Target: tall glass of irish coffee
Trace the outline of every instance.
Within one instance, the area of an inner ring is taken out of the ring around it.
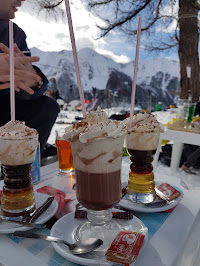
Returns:
[[[65,138],[70,140],[74,162],[76,177],[76,193],[79,203],[88,210],[88,221],[80,226],[77,231],[76,236],[77,239],[81,239],[91,237],[99,237],[105,241],[106,236],[111,236],[114,229],[116,235],[116,232],[118,225],[112,222],[112,213],[111,208],[117,204],[121,197],[121,170],[122,154],[124,139],[126,128],[120,121],[108,120],[107,114],[99,109],[96,111],[91,111],[82,121],[67,128],[64,137]]]
[[[146,114],[138,114],[133,117],[133,124],[132,128],[127,130],[127,133],[125,137],[127,150],[130,156],[131,163],[127,191],[126,197],[131,200],[135,202],[144,203],[152,202],[155,198],[155,186],[153,170],[152,161],[153,163],[153,156],[156,152],[158,144],[160,132],[162,130],[160,124],[153,115],[145,113]],[[129,119],[126,120],[127,128],[129,124]]]
[[[11,121],[6,124],[0,128],[0,160],[2,165],[3,171],[5,175],[4,180],[3,192],[1,202],[1,216],[5,218],[10,217],[18,217],[18,218],[31,213],[35,210],[35,204],[34,195],[31,176],[30,173],[32,164],[35,158],[37,148],[38,138],[38,134],[36,130],[28,127],[22,122],[18,121],[11,122]]]

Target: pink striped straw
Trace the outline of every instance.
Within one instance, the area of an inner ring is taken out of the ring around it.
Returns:
[[[137,74],[138,63],[139,49],[140,42],[141,28],[141,17],[139,17],[138,21],[137,36],[136,51],[135,56],[134,73],[132,87],[131,104],[130,113],[129,128],[132,128],[133,118],[134,111],[135,99],[136,86]]]
[[[13,25],[12,21],[9,21],[9,40],[10,58],[10,99],[11,117],[11,121],[15,121],[15,97],[14,80],[14,49],[13,32]]]
[[[79,68],[77,55],[75,39],[74,34],[72,21],[69,2],[68,0],[65,0],[66,9],[68,21],[68,24],[70,33],[70,37],[72,46],[74,61],[75,65],[75,69],[77,78],[79,93],[82,109],[84,119],[86,116],[86,112],[84,96],[82,87],[81,82]]]

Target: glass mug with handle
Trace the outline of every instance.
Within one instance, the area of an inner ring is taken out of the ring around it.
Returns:
[[[121,175],[122,153],[126,128],[121,122],[113,120],[109,120],[107,114],[98,107],[97,111],[90,111],[83,120],[72,126],[67,127],[64,137],[65,139],[70,140],[75,165],[76,183],[76,194],[78,202],[87,209],[87,221],[82,223],[75,232],[75,239],[78,240],[93,237],[102,239],[104,243],[100,251],[105,251],[111,239],[113,240],[120,228],[119,224],[112,220],[112,207],[116,205],[120,200],[121,196]]]

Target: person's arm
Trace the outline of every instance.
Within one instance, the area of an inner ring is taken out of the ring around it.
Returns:
[[[25,66],[24,65],[32,62],[36,62],[40,59],[37,57],[27,57],[23,58],[19,57],[15,59],[15,72],[14,70],[15,77],[14,75],[15,83],[15,90],[18,91],[21,89],[25,91],[30,94],[33,94],[34,92],[30,87],[30,81],[35,84],[41,80],[41,78],[37,75],[26,70]],[[10,68],[9,55],[5,53],[0,53],[0,82],[1,82],[0,86],[0,90],[8,89],[10,86]],[[0,45],[0,49],[1,49],[3,45],[1,43]]]
[[[39,61],[39,57],[25,56],[23,52],[20,51],[16,44],[15,45],[14,47],[15,51],[15,90],[18,91],[23,90],[32,96],[31,98],[27,96],[22,92],[21,91],[22,97],[20,98],[25,99],[32,99],[37,98],[46,91],[47,87],[48,81],[44,74],[40,71],[40,69],[35,66],[32,66],[31,63]],[[0,85],[0,89],[9,88],[10,84],[9,67],[9,56],[7,55],[7,60],[6,58],[6,54],[10,53],[9,52],[9,48],[3,44],[0,44],[0,49],[5,53],[0,55],[7,61],[6,63],[6,67],[5,69],[5,64],[0,64],[1,67],[2,65],[2,72],[0,68],[0,81],[4,84]]]
[[[48,85],[48,80],[41,70],[36,66],[30,64],[29,66],[29,70],[33,73],[34,73],[41,77],[41,79],[39,82],[35,82],[31,87],[34,91],[34,94],[32,98],[36,98],[40,95],[44,93],[47,89]],[[23,33],[24,38],[20,37],[21,41],[19,45],[19,48],[15,43],[15,52],[22,55],[20,56],[22,56],[25,54],[27,56],[31,56],[31,53],[27,45],[26,40],[26,36],[24,32]],[[26,53],[22,53],[22,51],[26,51]],[[40,92],[36,92],[39,90],[40,90]],[[28,52],[29,50],[29,54]]]
[[[26,56],[31,56],[31,54],[30,50],[27,45],[26,39],[27,37],[24,31],[15,24],[14,23],[16,30],[16,34],[18,37],[18,44],[19,45],[15,44],[15,52]],[[47,88],[48,80],[39,68],[35,66],[30,64],[29,67],[30,72],[34,73],[40,76],[41,77],[41,81],[34,84],[32,84],[31,88],[35,91],[40,89],[44,92]]]
[[[36,66],[33,65],[33,67],[37,74],[38,75],[41,77],[41,81],[39,82],[33,87],[32,88],[34,91],[34,95],[32,95],[32,99],[37,98],[47,90],[48,86],[48,80],[41,70]]]

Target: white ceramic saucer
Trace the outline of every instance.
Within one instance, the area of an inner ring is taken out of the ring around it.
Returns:
[[[147,206],[139,203],[135,203],[130,200],[126,199],[121,199],[118,205],[129,210],[135,211],[148,213],[161,212],[166,211],[175,207],[176,206],[177,206],[181,199],[181,196],[177,198],[172,202],[171,203],[164,205],[166,206],[158,207],[154,206],[154,207]]]
[[[69,261],[83,265],[88,265],[86,266],[93,265],[111,265],[107,263],[104,254],[106,253],[101,251],[96,250],[86,254],[77,255],[73,255],[64,244],[52,243],[53,246],[57,253],[58,253],[63,257],[69,260]],[[86,219],[74,219],[74,212],[71,212],[60,219],[54,224],[51,230],[51,236],[53,236],[61,238],[72,243],[75,242],[74,238],[75,232],[78,226],[86,221]],[[140,229],[145,228],[145,226],[141,220],[134,216],[132,220],[129,220],[115,219],[115,221],[125,227],[126,226],[132,225],[135,231],[136,230]],[[142,251],[146,244],[148,239],[148,233],[147,233],[144,240],[142,248],[140,252]]]
[[[15,232],[16,231],[24,231],[29,230],[32,228],[29,226],[24,226],[20,224],[8,222],[0,221],[0,234],[11,233]],[[56,200],[54,199],[50,206],[48,208],[45,212],[41,214],[35,222],[36,223],[42,224],[46,222],[51,218],[53,217],[56,212],[58,208],[58,204]],[[40,207],[47,199],[49,196],[50,195],[35,192],[35,198],[36,208]],[[1,211],[1,207],[0,205],[0,209]]]

